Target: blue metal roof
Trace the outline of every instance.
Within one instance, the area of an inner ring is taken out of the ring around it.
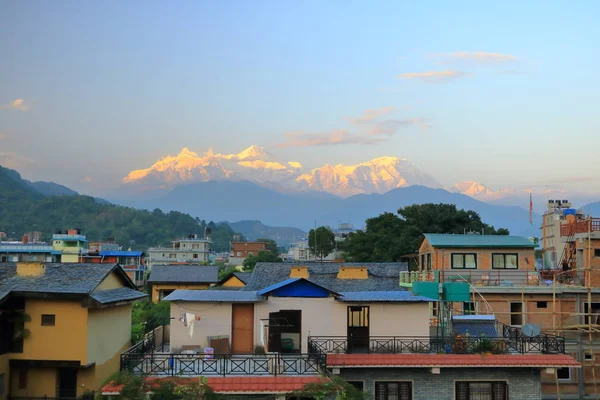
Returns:
[[[373,291],[369,292],[344,292],[340,293],[342,297],[338,298],[337,301],[348,302],[437,302],[438,300],[422,296],[414,295],[408,291]]]
[[[425,233],[424,235],[431,246],[441,248],[535,248],[536,245],[530,240],[523,236],[493,235],[461,234],[437,234]]]
[[[201,302],[241,302],[250,303],[264,301],[264,299],[255,291],[244,291],[222,290],[176,290],[163,299],[167,301],[178,301]]]
[[[99,254],[101,256],[108,256],[127,257],[138,257],[142,256],[143,252],[141,251],[100,251]]]
[[[309,283],[314,286],[325,290],[336,295],[340,295],[339,294],[324,286],[318,284],[308,279],[302,278],[290,278],[285,280],[267,287],[263,289],[258,291],[258,295],[264,295],[286,286],[287,286],[299,281],[304,281]]]

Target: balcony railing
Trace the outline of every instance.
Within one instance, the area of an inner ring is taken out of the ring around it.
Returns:
[[[370,353],[381,354],[480,354],[488,353],[497,354],[521,354],[530,353],[553,354],[563,354],[565,350],[565,338],[543,334],[536,337],[525,337],[518,330],[501,337],[474,337],[458,335],[453,337],[410,337],[388,336],[372,336],[363,340],[349,341],[347,337],[309,337],[308,342],[309,353],[322,355],[331,353],[354,354]]]
[[[281,354],[277,353],[257,354],[215,354],[215,355],[152,353],[141,354],[137,353],[122,353],[121,358],[121,371],[127,371],[139,375],[166,376],[275,376],[318,375],[324,366],[325,358],[319,354]]]
[[[588,233],[600,231],[600,218],[589,218],[587,219],[568,224],[562,224],[560,228],[560,232],[561,236],[566,237],[571,236],[577,234]]]
[[[441,270],[417,272],[401,272],[400,281],[400,286],[411,286],[415,282],[466,282],[474,286],[498,286],[507,287],[540,286],[544,287],[551,286],[556,278],[556,283],[565,284],[581,284],[575,271],[549,270],[533,270],[489,269],[484,270],[478,269],[445,269]]]

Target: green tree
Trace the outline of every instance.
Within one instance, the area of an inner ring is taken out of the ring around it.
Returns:
[[[321,257],[321,261],[334,250],[335,246],[335,237],[333,231],[329,227],[321,226],[316,229],[316,234],[314,229],[310,230],[308,239],[310,251],[317,256]]]
[[[132,321],[132,332],[131,330],[132,341],[134,344],[141,340],[144,336],[147,333],[159,326],[168,324],[170,316],[170,303],[166,301],[162,301],[156,304],[148,300],[147,301],[139,302],[133,304]]]
[[[279,249],[277,244],[275,240],[271,239],[264,238],[260,238],[255,241],[260,242],[266,242],[266,249],[274,254],[279,255]]]
[[[367,400],[367,395],[349,383],[339,377],[335,376],[330,378],[323,377],[320,381],[314,382],[307,384],[299,391],[293,394],[297,397],[313,398],[316,400]]]
[[[502,228],[497,230],[493,227],[484,223],[476,212],[457,209],[455,205],[447,204],[424,204],[404,207],[398,210],[399,216],[391,213],[384,213],[377,217],[367,219],[365,230],[352,233],[344,246],[349,260],[363,262],[369,261],[374,262],[399,261],[402,255],[416,253],[425,233],[450,233],[461,234],[465,232],[475,232],[490,235],[509,235],[509,230]]]
[[[247,256],[243,263],[244,270],[249,272],[253,270],[257,262],[277,262],[281,261],[280,257],[277,255],[267,251],[261,251],[256,255],[251,255]]]

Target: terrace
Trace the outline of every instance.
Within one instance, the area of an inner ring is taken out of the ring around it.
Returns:
[[[169,344],[163,343],[161,338],[154,331],[147,335],[145,339],[121,354],[121,370],[143,376],[166,377],[170,376],[187,377],[201,376],[212,377],[259,376],[263,377],[286,376],[315,376],[327,371],[328,360],[330,356],[340,354],[360,354],[368,357],[369,354],[422,355],[435,355],[439,357],[445,355],[509,355],[513,356],[524,355],[565,354],[565,340],[561,337],[543,334],[528,338],[517,328],[503,326],[499,330],[493,328],[487,332],[489,336],[481,333],[471,336],[468,331],[454,336],[411,337],[395,336],[348,337],[340,336],[308,336],[308,354],[273,353],[253,354],[200,354],[191,351],[171,352]]]
[[[579,234],[585,234],[597,232],[600,232],[600,218],[589,218],[584,220],[583,220],[561,225],[560,229],[560,233],[562,237],[568,237],[573,236]]]

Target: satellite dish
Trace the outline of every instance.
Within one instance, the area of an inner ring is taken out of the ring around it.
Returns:
[[[522,332],[524,336],[529,337],[534,337],[538,336],[541,332],[541,329],[539,325],[535,324],[524,324],[522,328]]]

